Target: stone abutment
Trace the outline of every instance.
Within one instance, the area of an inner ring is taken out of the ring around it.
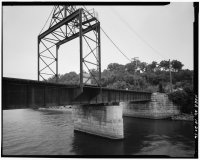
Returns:
[[[121,102],[121,104],[123,107],[123,115],[126,116],[135,117],[146,118],[157,119],[161,119],[168,118],[175,115],[180,114],[180,111],[178,106],[174,105],[172,101],[170,101],[166,93],[153,93],[151,97],[151,101],[147,102],[137,102],[133,103],[129,102]]]

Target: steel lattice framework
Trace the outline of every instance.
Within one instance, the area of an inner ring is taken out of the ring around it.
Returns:
[[[74,6],[54,6],[53,14],[50,23],[49,28],[38,36],[38,81],[43,80],[48,80],[48,78],[54,78],[57,83],[58,79],[58,53],[59,47],[63,44],[72,40],[79,37],[80,57],[80,85],[82,88],[90,80],[92,80],[94,85],[101,86],[100,80],[101,78],[101,59],[100,36],[100,23],[94,15],[95,13],[82,8],[78,8]],[[84,77],[84,72],[83,67],[87,68],[87,72],[90,76]],[[93,61],[87,59],[90,57],[93,57]],[[87,50],[85,49],[86,45],[89,49]],[[84,81],[83,79],[87,79]]]

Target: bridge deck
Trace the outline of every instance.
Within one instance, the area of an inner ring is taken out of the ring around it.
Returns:
[[[105,88],[101,88],[93,86],[84,86],[82,93],[79,86],[67,85],[64,84],[50,83],[38,81],[21,79],[10,78],[2,77],[2,99],[3,109],[26,108],[36,107],[41,106],[41,107],[56,106],[66,105],[81,104],[88,104],[117,103],[121,101],[149,101],[152,93],[146,92],[142,92],[126,90],[120,90]]]

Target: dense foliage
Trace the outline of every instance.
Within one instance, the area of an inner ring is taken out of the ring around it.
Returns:
[[[68,73],[67,73],[63,75],[58,75],[58,83],[62,83],[72,85],[78,85],[80,80],[79,75],[75,72],[70,72]],[[47,80],[50,82],[55,82],[56,80],[56,78],[54,77],[50,78]]]
[[[191,86],[187,86],[185,87],[181,90],[176,91],[169,94],[169,98],[176,104],[179,106],[180,106],[181,111],[184,113],[191,113],[193,110],[194,105],[193,102],[194,102],[193,97],[194,97],[193,94],[193,88]]]
[[[154,61],[152,63],[148,64],[145,62],[141,62],[137,60],[132,62],[125,65],[118,64],[116,63],[112,63],[108,65],[107,69],[102,72],[102,85],[105,87],[115,88],[126,89],[126,88],[136,90],[144,90],[154,92],[158,91],[163,92],[169,92],[170,88],[169,87],[170,78],[169,71],[169,61],[164,60],[159,63]],[[183,64],[176,60],[172,60],[171,63],[172,78],[173,88],[176,89],[181,88],[187,84],[192,84],[193,71],[189,70],[182,70]]]
[[[102,72],[102,77],[101,82],[103,87],[116,88],[123,89],[140,90],[144,90],[154,92],[158,91],[163,92],[169,92],[169,84],[170,80],[169,71],[169,61],[164,60],[159,63],[154,61],[152,63],[148,64],[145,62],[138,61],[133,61],[124,65],[116,63],[112,63],[108,65],[107,69]],[[183,88],[184,86],[193,84],[192,83],[193,71],[186,69],[184,70],[182,69],[183,65],[180,61],[174,60],[171,63],[173,89]],[[58,83],[61,83],[77,85],[79,84],[79,74],[74,72],[70,72],[63,75],[59,75]],[[55,81],[55,77],[49,79],[50,83]],[[92,70],[92,75],[97,75],[96,71]],[[91,82],[94,83],[94,81]]]

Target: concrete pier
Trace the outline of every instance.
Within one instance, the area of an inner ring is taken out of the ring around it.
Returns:
[[[124,137],[123,125],[122,110],[122,106],[118,105],[95,105],[91,106],[85,105],[78,105],[73,107],[74,126],[74,130],[81,131],[87,133],[96,135],[113,139],[123,139]]]
[[[146,118],[157,119],[161,119],[168,118],[174,115],[176,115],[180,113],[179,109],[178,109],[179,107],[175,105],[169,100],[167,95],[163,93],[153,93],[151,97],[151,101],[149,102],[136,102],[138,103],[121,102],[121,106],[123,106],[123,114],[124,116],[137,117]]]

